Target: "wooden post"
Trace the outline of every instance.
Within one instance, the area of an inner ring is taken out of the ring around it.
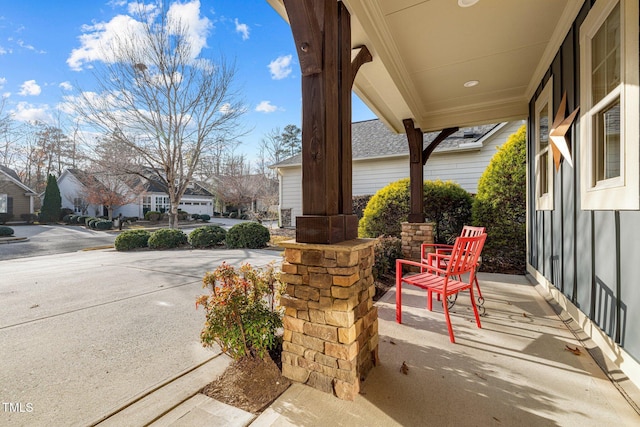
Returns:
[[[403,123],[405,127],[409,148],[410,162],[410,211],[408,219],[408,223],[420,223],[424,222],[423,204],[423,184],[424,180],[423,163],[423,132],[418,128],[416,128],[412,119],[404,119]]]
[[[303,109],[302,132],[302,216],[296,218],[296,240],[301,243],[314,243],[331,244],[357,238],[357,217],[352,214],[351,90],[354,76],[360,66],[372,59],[366,47],[358,62],[351,63],[351,32],[349,12],[340,0],[284,0],[301,64]]]

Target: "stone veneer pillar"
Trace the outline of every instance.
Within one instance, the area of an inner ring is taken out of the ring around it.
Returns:
[[[403,222],[401,225],[401,230],[402,252],[404,258],[407,259],[420,262],[421,257],[421,244],[426,243],[434,244],[433,223],[413,223]]]
[[[288,241],[281,243],[285,250],[285,260],[282,266],[281,282],[286,283],[286,293],[282,296],[281,303],[285,307],[282,361],[282,372],[285,377],[335,395],[341,399],[353,400],[360,391],[360,383],[378,361],[378,329],[377,308],[373,304],[375,289],[372,271],[374,261],[373,240],[357,239],[330,245],[310,244]]]

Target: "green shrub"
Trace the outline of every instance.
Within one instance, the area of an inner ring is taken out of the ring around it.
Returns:
[[[239,271],[224,262],[213,272],[207,272],[203,280],[204,286],[212,288],[210,294],[200,296],[196,302],[196,307],[203,306],[205,310],[206,322],[201,334],[201,340],[204,346],[218,345],[225,353],[237,360],[247,356],[263,357],[269,349],[274,348],[277,342],[276,332],[282,327],[282,315],[278,308],[277,302],[282,286],[273,265],[263,270],[256,269],[247,264],[240,267]]]
[[[196,220],[200,219],[200,215],[198,214],[192,214],[191,217],[193,220]]]
[[[446,182],[438,181],[425,181],[423,185],[425,221],[434,223],[434,242],[439,243],[451,243],[460,232],[464,224],[471,221],[472,196],[457,184],[450,181]],[[409,179],[405,178],[387,185],[372,196],[359,223],[359,236],[364,237],[378,237],[384,235],[400,237],[401,229],[401,223],[407,221],[410,208],[410,198]]]
[[[424,212],[426,221],[434,223],[434,242],[438,243],[453,244],[460,233],[464,225],[470,223],[472,218],[472,207],[473,199],[470,194],[459,185],[451,181],[438,181],[425,181],[424,186]]]
[[[62,208],[60,212],[60,218],[58,219],[62,220],[65,216],[74,214],[74,210],[69,208]]]
[[[270,234],[267,228],[255,222],[246,222],[244,223],[236,224],[227,232],[226,239],[227,248],[249,248],[256,249],[266,247],[268,242],[270,241]]]
[[[364,213],[364,209],[365,209],[369,201],[372,197],[372,195],[362,195],[358,196],[352,196],[352,204],[353,214],[355,214],[359,220],[363,217]]]
[[[61,216],[61,197],[56,178],[49,173],[42,206],[39,217],[39,221],[44,223],[53,222],[57,222]]]
[[[393,236],[381,236],[376,241],[374,245],[374,265],[372,271],[373,276],[376,280],[387,274],[390,272],[395,271],[395,260],[402,257],[402,244],[401,239]]]
[[[71,224],[72,222],[72,214],[66,214],[62,219],[62,221],[66,224]]]
[[[189,243],[195,248],[203,248],[214,247],[223,243],[226,236],[226,230],[220,226],[214,225],[208,225],[206,226],[202,226],[195,229],[189,234],[188,239]]]
[[[473,204],[473,224],[486,227],[488,236],[482,254],[482,270],[495,272],[524,274],[526,258],[526,129],[524,125],[504,143],[494,156],[480,179],[478,186],[478,191]]]
[[[22,220],[28,224],[33,224],[38,218],[39,217],[35,214],[31,213],[24,213],[20,215],[21,220]]]
[[[401,223],[407,221],[410,208],[409,177],[401,180],[391,183],[379,190],[371,197],[364,211],[363,218],[359,221],[358,232],[361,237],[375,237],[386,235],[400,237],[401,229]]]
[[[0,213],[0,224],[3,224],[12,220],[13,218],[13,214],[5,213]]]
[[[234,212],[230,212],[229,217],[229,218],[234,219],[238,217],[238,216],[237,212],[233,211]]]
[[[134,249],[139,248],[144,248],[148,246],[148,241],[150,237],[150,233],[145,230],[126,230],[119,234],[116,238],[114,244],[116,250],[121,251],[125,251]]]
[[[207,214],[202,214],[198,217],[204,222],[208,222],[211,218],[211,216]]]
[[[113,221],[107,220],[99,220],[94,223],[93,229],[94,228],[98,230],[109,230],[113,228]]]
[[[156,211],[147,211],[144,216],[145,220],[150,221],[159,221],[162,215],[160,212]]]
[[[3,237],[9,236],[13,236],[14,232],[15,231],[11,228],[6,226],[0,226],[0,236]]]
[[[84,215],[80,215],[79,217],[78,215],[76,219],[76,223],[83,225],[86,225],[86,219],[88,218],[92,218],[92,217]]]
[[[166,249],[175,248],[185,244],[188,242],[187,235],[183,231],[178,229],[163,228],[152,232],[147,243],[151,249]]]
[[[95,229],[95,223],[101,219],[94,217],[89,217],[85,219],[85,224],[87,228]]]

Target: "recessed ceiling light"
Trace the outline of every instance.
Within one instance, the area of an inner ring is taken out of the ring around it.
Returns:
[[[469,7],[474,5],[480,0],[458,0],[458,5],[461,7]]]
[[[464,83],[464,87],[470,88],[471,87],[477,86],[479,83],[479,81],[477,80],[471,80]]]

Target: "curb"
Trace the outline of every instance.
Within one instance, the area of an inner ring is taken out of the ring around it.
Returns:
[[[0,237],[0,244],[6,244],[24,242],[30,240],[26,237]]]

